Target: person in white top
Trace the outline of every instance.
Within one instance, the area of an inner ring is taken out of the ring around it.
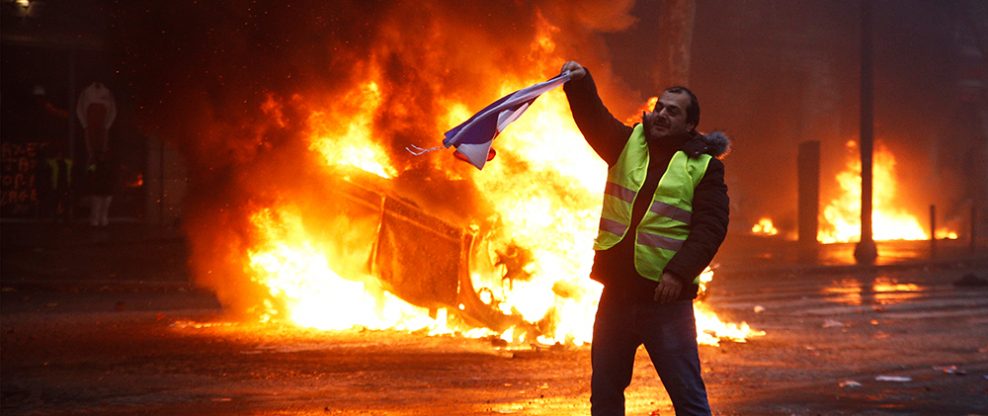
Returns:
[[[116,109],[115,100],[111,91],[104,85],[98,82],[94,82],[82,91],[77,103],[76,112],[83,129],[87,153],[86,164],[86,172],[88,192],[90,196],[90,226],[108,226],[108,212],[112,197],[115,173],[113,166],[110,162],[109,131],[116,117]]]

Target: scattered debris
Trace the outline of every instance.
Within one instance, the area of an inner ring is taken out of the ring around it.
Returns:
[[[761,313],[765,311],[765,309],[763,306],[759,305],[755,305],[752,310],[756,313]]]
[[[955,375],[965,375],[968,373],[964,370],[959,368],[955,365],[950,365],[948,366],[933,366],[933,370],[941,371],[946,374]]]
[[[823,328],[843,327],[846,325],[845,324],[839,321],[831,319],[826,319],[822,325]]]
[[[844,380],[839,382],[839,387],[844,388],[858,388],[862,387],[862,383],[852,380]]]
[[[912,378],[907,376],[896,376],[880,375],[875,378],[876,381],[897,382],[908,382],[912,381]]]
[[[960,279],[954,282],[954,286],[963,287],[988,287],[988,279],[982,278],[971,273],[965,275]]]

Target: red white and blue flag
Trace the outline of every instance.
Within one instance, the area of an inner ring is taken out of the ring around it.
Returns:
[[[491,160],[495,153],[492,147],[493,140],[511,123],[519,118],[540,95],[570,80],[571,76],[570,71],[565,71],[559,75],[546,81],[514,92],[492,103],[459,125],[451,129],[444,134],[443,147],[455,146],[456,150],[455,156],[471,164],[479,169],[483,168],[487,161]],[[419,155],[439,148],[425,149],[412,145],[407,150],[415,155]]]

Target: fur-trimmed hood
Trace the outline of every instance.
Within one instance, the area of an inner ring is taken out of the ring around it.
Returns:
[[[696,157],[701,154],[705,153],[719,159],[723,159],[731,152],[731,140],[727,135],[720,131],[715,131],[705,135],[698,134],[684,144],[681,149],[687,153],[690,157]]]

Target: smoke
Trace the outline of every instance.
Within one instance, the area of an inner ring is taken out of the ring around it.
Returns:
[[[310,147],[313,114],[324,114],[328,126],[345,130],[363,100],[353,98],[353,90],[372,84],[380,101],[369,122],[375,139],[390,155],[401,175],[386,189],[442,214],[454,200],[459,210],[483,215],[472,186],[456,179],[458,169],[473,169],[445,159],[439,162],[407,157],[401,149],[408,144],[433,145],[455,121],[445,119],[450,101],[460,101],[475,110],[501,95],[503,85],[552,77],[566,59],[577,59],[595,70],[604,93],[629,92],[611,72],[607,50],[597,34],[622,30],[636,21],[629,14],[631,0],[609,2],[606,7],[595,1],[477,2],[248,1],[204,2],[190,0],[165,2],[125,2],[114,9],[111,27],[116,68],[137,106],[144,130],[163,138],[182,153],[189,166],[189,191],[182,217],[190,244],[192,269],[197,283],[215,290],[221,302],[235,312],[248,309],[263,289],[247,282],[243,256],[255,239],[250,222],[251,213],[281,201],[293,201],[302,215],[341,215],[341,208],[317,203],[339,187],[340,176],[327,175],[325,163]]]

